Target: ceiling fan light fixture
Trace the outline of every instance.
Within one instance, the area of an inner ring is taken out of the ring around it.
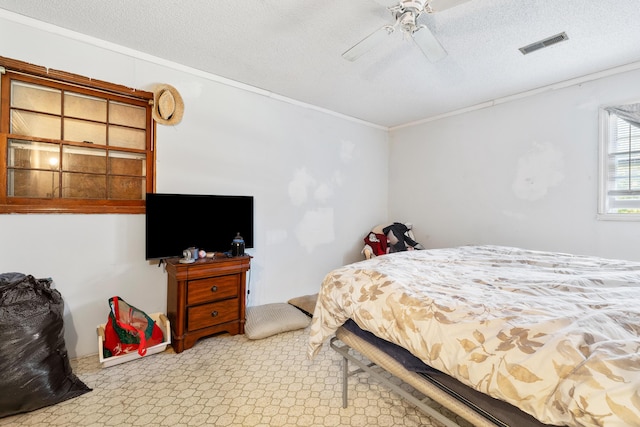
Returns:
[[[417,30],[416,21],[416,14],[412,11],[406,11],[400,15],[397,19],[401,29],[406,33],[411,34]]]

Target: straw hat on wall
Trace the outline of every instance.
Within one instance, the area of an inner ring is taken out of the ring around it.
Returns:
[[[165,125],[177,125],[182,119],[184,108],[184,103],[180,94],[173,86],[166,84],[156,85],[154,90],[153,117],[156,122]]]

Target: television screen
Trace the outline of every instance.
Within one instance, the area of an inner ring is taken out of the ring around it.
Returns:
[[[230,250],[232,241],[238,232],[244,238],[245,248],[253,248],[253,196],[235,196],[147,193],[146,198],[146,260],[181,257],[184,249],[194,247],[210,252],[225,252]]]

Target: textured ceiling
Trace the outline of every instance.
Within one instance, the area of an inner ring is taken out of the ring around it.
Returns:
[[[393,20],[382,0],[72,0],[0,0],[0,8],[246,84],[286,97],[379,125],[393,127],[623,65],[640,61],[640,0],[472,0],[450,9],[426,16],[423,20],[449,54],[437,63],[430,63],[416,47],[396,33],[355,62],[346,61],[341,54],[370,33]],[[518,48],[565,31],[570,40],[524,56]]]

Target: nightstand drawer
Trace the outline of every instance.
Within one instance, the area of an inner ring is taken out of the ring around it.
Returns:
[[[192,331],[232,321],[237,320],[239,316],[239,299],[235,298],[218,302],[188,308],[187,315],[187,330]]]
[[[238,296],[239,280],[239,275],[228,275],[189,281],[187,291],[187,305],[192,305],[206,302],[210,302],[228,298],[233,298]]]

